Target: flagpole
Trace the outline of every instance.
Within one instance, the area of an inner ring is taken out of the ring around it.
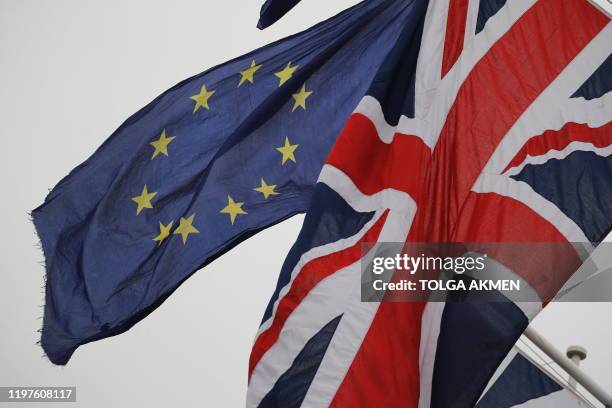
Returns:
[[[524,335],[549,357],[562,368],[578,383],[582,386],[607,408],[612,408],[612,395],[598,384],[583,371],[571,360],[558,350],[554,346],[532,327],[528,326],[524,333]]]

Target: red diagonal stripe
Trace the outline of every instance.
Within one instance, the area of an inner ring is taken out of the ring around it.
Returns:
[[[374,224],[360,240],[352,246],[319,258],[314,259],[303,266],[293,281],[287,294],[280,300],[271,326],[259,335],[252,349],[249,364],[249,379],[254,369],[264,355],[276,342],[285,323],[291,314],[317,284],[330,275],[358,261],[362,255],[362,244],[376,242],[387,217],[387,210]]]
[[[453,66],[459,57],[463,49],[466,25],[468,6],[468,0],[449,0],[448,12],[442,62],[442,66],[441,77],[443,78]]]
[[[612,144],[612,122],[610,122],[598,128],[591,128],[587,124],[567,123],[559,131],[548,130],[540,135],[530,138],[504,169],[504,172],[513,167],[520,165],[525,160],[528,155],[533,157],[545,154],[551,150],[562,150],[574,141],[591,143],[596,147],[604,147]]]

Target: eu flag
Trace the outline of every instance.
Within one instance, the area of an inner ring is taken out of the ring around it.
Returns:
[[[43,247],[46,264],[46,298],[41,343],[51,362],[64,365],[79,345],[123,332],[156,308],[191,274],[254,233],[307,209],[317,176],[342,126],[366,90],[379,67],[403,28],[402,12],[388,0],[366,1],[308,30],[252,52],[176,84],[123,123],[95,153],[54,187],[43,204],[31,213]]]

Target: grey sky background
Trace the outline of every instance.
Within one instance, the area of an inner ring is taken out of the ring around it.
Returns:
[[[248,355],[259,322],[285,256],[298,233],[303,217],[298,216],[252,238],[193,276],[156,311],[125,334],[81,347],[66,368],[52,366],[36,343],[41,322],[43,273],[42,258],[28,213],[42,202],[48,190],[72,169],[83,161],[129,116],[166,89],[185,78],[272,41],[301,30],[354,4],[355,0],[309,0],[264,33],[255,28],[260,1],[236,1],[176,0],[171,2],[138,0],[98,2],[88,1],[0,0],[0,195],[0,311],[0,386],[78,386],[76,407],[197,406],[233,407],[244,406]],[[586,347],[590,354],[582,367],[608,389],[612,389],[611,363],[612,303],[592,304],[553,304],[538,316],[534,326],[560,349],[576,343]]]

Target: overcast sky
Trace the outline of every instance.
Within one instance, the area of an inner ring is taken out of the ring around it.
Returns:
[[[77,386],[78,406],[95,407],[173,406],[188,407],[204,406],[233,407],[244,405],[247,361],[254,336],[283,260],[300,227],[303,217],[298,216],[256,236],[193,276],[156,311],[125,334],[81,347],[66,368],[53,367],[43,356],[37,344],[41,313],[43,276],[42,258],[27,212],[41,204],[48,190],[73,168],[84,160],[129,116],[166,89],[185,78],[279,38],[301,30],[353,4],[351,0],[307,1],[275,26],[263,32],[255,28],[260,5],[258,1],[219,2],[202,0],[146,1],[64,1],[0,0],[0,115],[1,119],[0,202],[2,226],[0,236],[0,386]],[[612,303],[602,304],[552,304],[538,317],[535,326],[561,350],[574,343],[585,346],[590,354],[582,367],[608,389],[612,389],[611,363]]]

